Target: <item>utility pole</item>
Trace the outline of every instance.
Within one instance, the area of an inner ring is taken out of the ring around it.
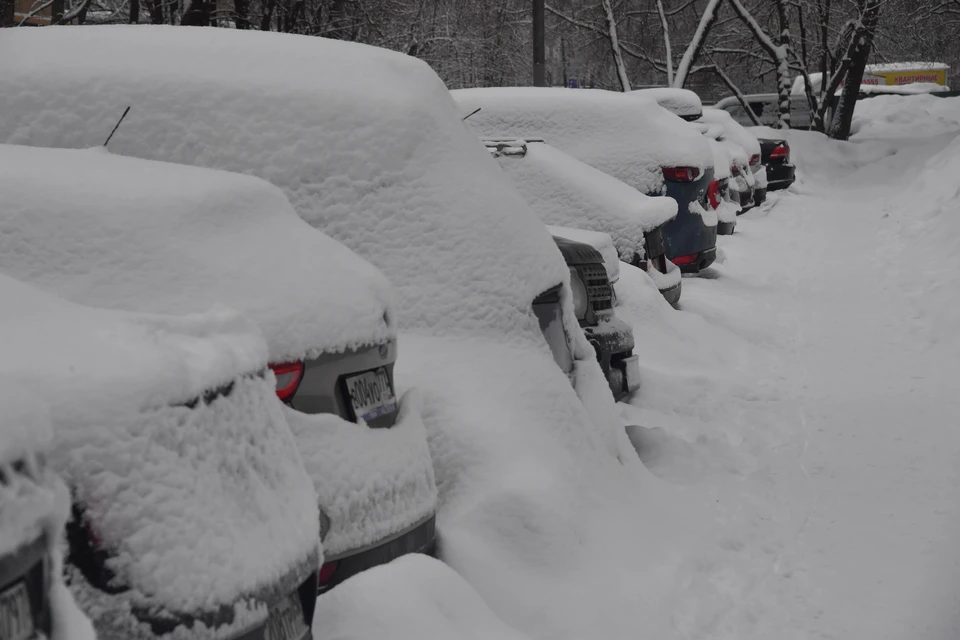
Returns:
[[[533,56],[534,86],[542,87],[546,85],[545,78],[545,15],[544,0],[533,0]]]

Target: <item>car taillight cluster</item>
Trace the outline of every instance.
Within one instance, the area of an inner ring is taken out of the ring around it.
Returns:
[[[751,167],[755,167],[760,165],[761,161],[761,155],[759,154],[755,154],[750,157],[750,159],[749,163]]]
[[[677,256],[670,258],[671,262],[678,266],[693,264],[698,259],[698,254],[689,254],[691,255]]]
[[[321,592],[325,591],[328,587],[334,576],[338,568],[338,561],[333,561],[324,563],[318,572],[318,590]]]
[[[739,165],[735,164],[734,164],[732,165],[731,166],[731,171],[732,175],[737,176],[741,175],[741,170]]]
[[[709,186],[707,194],[710,205],[713,209],[719,209],[721,202],[720,185],[720,181],[712,181]]]
[[[673,182],[693,182],[699,178],[700,174],[700,169],[696,167],[663,167],[662,172],[665,180]]]
[[[770,159],[781,159],[785,160],[789,159],[789,148],[782,144],[776,147],[771,151],[770,155]]]
[[[304,371],[304,366],[303,362],[293,362],[281,364],[270,364],[269,367],[274,373],[276,378],[276,393],[279,399],[285,401],[291,398],[296,391],[303,377]]]

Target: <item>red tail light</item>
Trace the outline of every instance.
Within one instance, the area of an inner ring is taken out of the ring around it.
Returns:
[[[669,259],[677,266],[692,264],[697,260],[699,254],[690,254],[692,255],[677,256]]]
[[[749,163],[751,167],[758,166],[761,162],[761,157],[759,154],[755,154],[750,157],[750,159]]]
[[[718,209],[721,203],[720,186],[719,181],[712,181],[709,186],[707,193],[710,205],[714,210]]]
[[[275,364],[268,365],[275,374],[276,378],[276,392],[278,397],[282,400],[287,400],[294,394],[302,379],[304,371],[304,364],[301,362],[291,362],[293,363]]]
[[[700,175],[700,169],[695,167],[665,167],[661,169],[665,180],[675,182],[694,182]]]
[[[318,573],[318,578],[319,586],[323,587],[325,585],[332,579],[338,567],[338,561],[333,561],[323,564]]]
[[[789,159],[789,150],[786,146],[781,144],[772,150],[770,154],[770,159]]]
[[[733,164],[735,165],[731,165],[731,174],[735,176],[739,176],[741,174],[741,170],[739,166],[740,165]]]

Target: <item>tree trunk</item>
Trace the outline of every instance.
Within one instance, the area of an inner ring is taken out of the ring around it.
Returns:
[[[136,24],[139,22],[140,6],[140,0],[130,0],[129,7],[129,24]]]
[[[755,39],[771,58],[776,65],[776,69],[780,118],[778,124],[779,129],[788,128],[790,123],[790,92],[791,84],[789,74],[789,46],[790,38],[786,15],[786,0],[776,0],[780,22],[781,31],[778,44],[768,35],[739,0],[729,0],[735,11],[753,34]]]
[[[604,11],[608,30],[610,47],[620,85],[623,92],[629,92],[631,87],[625,64],[622,57],[617,29],[617,25],[610,0],[601,0],[602,7]]]
[[[860,27],[854,35],[853,50],[850,56],[850,62],[842,94],[829,131],[829,136],[834,139],[845,140],[849,139],[853,116],[867,62],[872,49],[874,37],[877,29],[883,0],[865,0],[866,4],[861,14]]]
[[[666,16],[663,5],[663,0],[656,0],[657,8],[662,27],[665,51],[665,55],[667,78],[667,84],[672,87],[674,83],[674,79],[672,53],[668,22]]]
[[[234,0],[234,10],[235,16],[234,20],[237,29],[250,29],[251,25],[249,21],[249,5],[248,0]]]
[[[719,0],[709,0],[702,14],[696,30],[677,68],[672,86],[682,88],[685,84],[692,66],[702,51],[706,38],[719,16]]]

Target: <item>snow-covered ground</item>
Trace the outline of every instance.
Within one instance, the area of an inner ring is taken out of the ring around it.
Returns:
[[[960,341],[955,328],[960,317],[960,186],[960,100],[924,97],[878,98],[863,103],[853,142],[840,144],[811,133],[788,134],[801,180],[787,193],[771,195],[771,203],[744,216],[734,236],[721,240],[724,260],[699,278],[686,278],[682,311],[636,324],[639,346],[645,333],[660,338],[642,350],[645,385],[623,415],[644,428],[631,431],[647,466],[665,480],[714,497],[716,533],[728,551],[725,570],[702,576],[731,595],[730,606],[711,615],[707,598],[698,603],[680,631],[697,638],[956,638],[960,632],[958,557],[960,550],[960,401],[956,394],[960,365]],[[677,602],[676,616],[684,616],[684,602]]]

